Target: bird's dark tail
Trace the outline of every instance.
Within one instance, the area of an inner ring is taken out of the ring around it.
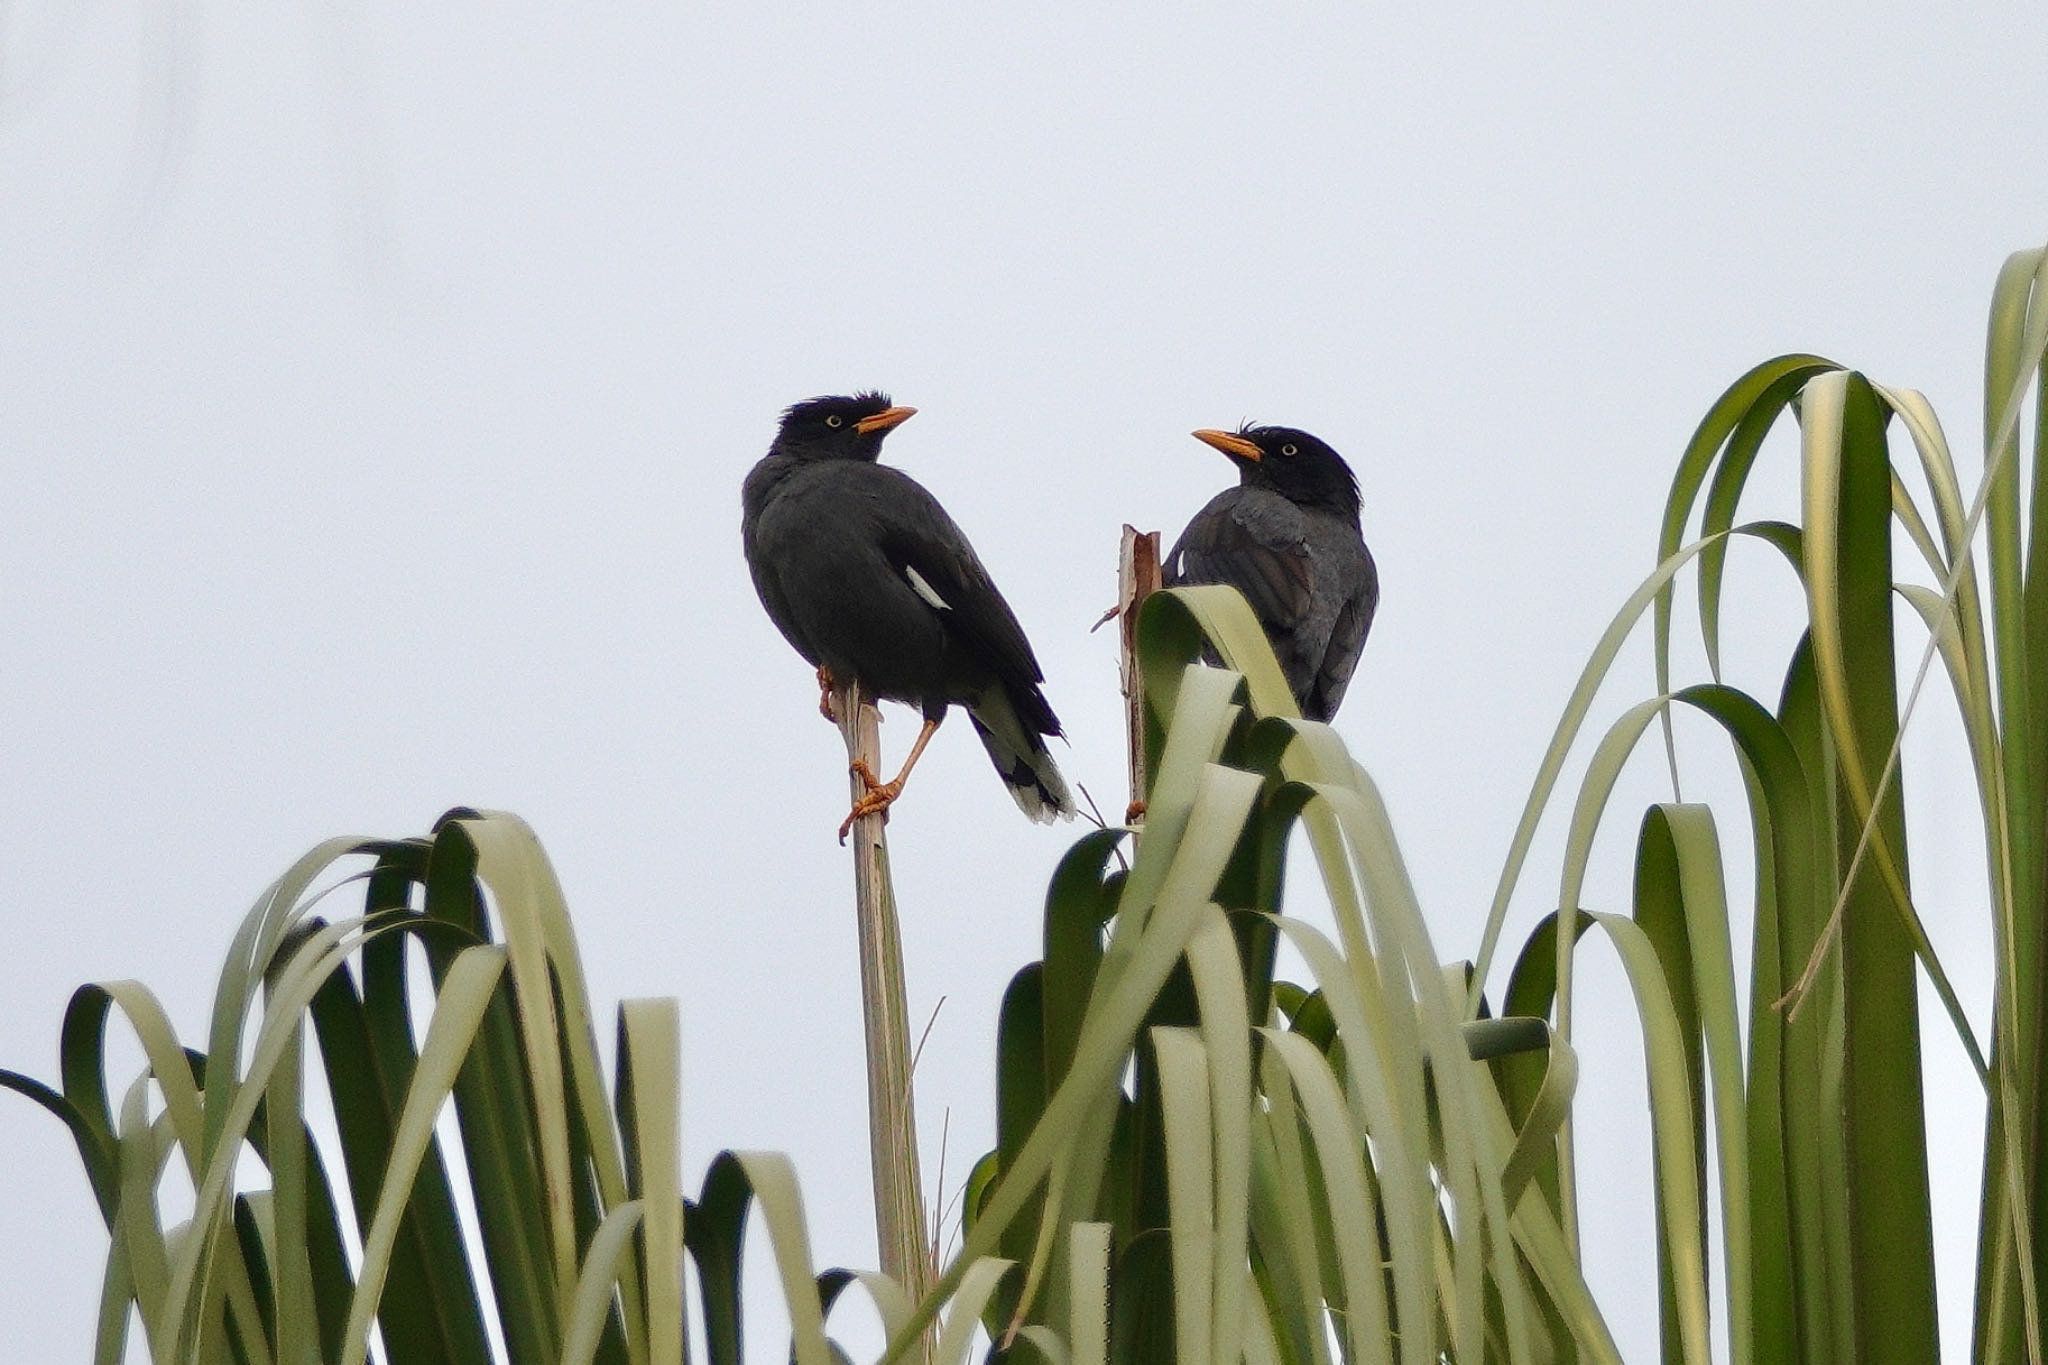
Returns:
[[[1000,777],[1023,812],[1035,821],[1047,823],[1075,815],[1074,802],[1037,726],[1027,724],[1005,688],[992,687],[968,705],[970,719]],[[1043,713],[1043,718],[1033,717],[1051,733],[1058,734],[1057,723],[1040,697],[1031,710]]]

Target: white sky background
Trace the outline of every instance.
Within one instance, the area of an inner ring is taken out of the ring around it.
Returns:
[[[839,738],[815,716],[811,674],[762,616],[738,553],[738,484],[790,400],[872,384],[923,410],[885,449],[947,502],[1031,631],[1073,742],[1060,761],[1110,809],[1124,799],[1112,632],[1086,633],[1111,596],[1118,523],[1177,529],[1230,475],[1187,431],[1257,416],[1321,433],[1360,471],[1385,602],[1339,727],[1384,786],[1443,955],[1470,956],[1528,780],[1587,650],[1646,569],[1676,451],[1723,384],[1768,354],[1811,348],[1931,394],[1974,483],[1984,302],[2003,254],[2048,236],[2037,14],[2029,7],[1697,15],[1657,5],[1606,18],[1436,6],[1417,19],[1341,7],[1122,6],[1114,13],[548,6],[98,6],[19,0],[0,12],[0,917],[0,1063],[50,1076],[62,1005],[81,980],[144,977],[195,1040],[229,934],[266,881],[324,835],[417,833],[454,803],[515,809],[537,826],[570,892],[595,999],[679,995],[685,1024],[688,1184],[722,1146],[786,1149],[803,1172],[820,1263],[872,1264],[862,1069]],[[1008,976],[1036,952],[1042,883],[1072,836],[1019,819],[964,724],[943,731],[891,824],[914,1018],[947,997],[918,1073],[929,1182],[950,1108],[949,1183],[991,1142],[993,1014]],[[10,1359],[84,1357],[105,1240],[60,1125],[0,1100],[0,1319],[29,1334]],[[1596,1000],[1582,1013],[1586,1161],[1614,1166],[1586,1207],[1590,1271],[1630,1360],[1653,1353],[1655,1301],[1640,1056]],[[1907,750],[1922,909],[1981,1021],[1989,992],[1977,828],[1944,691]],[[1964,1349],[1981,1114],[1958,1051],[1927,1014],[1947,1345]],[[1739,550],[1734,587],[1774,603],[1730,625],[1734,678],[1771,697],[1795,612],[1789,577],[1758,549]],[[1620,909],[1636,813],[1663,793],[1653,749],[1624,782],[1590,897]],[[1558,818],[1547,827],[1508,936],[1510,949],[1554,896]],[[1631,651],[1600,716],[1649,694],[1647,650]],[[1791,510],[1784,451],[1760,475],[1757,515]],[[1733,795],[1726,753],[1690,729],[1707,791]],[[1591,952],[1585,989],[1615,998],[1611,958]],[[883,730],[892,763],[914,731],[901,712]]]

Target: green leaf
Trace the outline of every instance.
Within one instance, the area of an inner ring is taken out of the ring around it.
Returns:
[[[631,1189],[648,1210],[642,1224],[646,1291],[645,1350],[653,1365],[680,1365],[684,1355],[682,1285],[684,1209],[680,1186],[681,1141],[680,1016],[674,1000],[628,1000],[620,1009],[618,1046],[622,1125],[629,1138]]]
[[[1844,1026],[1856,1044],[1843,1055],[1848,1151],[1849,1228],[1858,1347],[1868,1361],[1926,1361],[1938,1355],[1924,1113],[1920,1087],[1897,1084],[1898,1075],[1919,1075],[1920,1061],[1913,938],[1890,910],[1910,911],[1903,861],[1904,816],[1896,780],[1880,803],[1878,787],[1895,762],[1898,716],[1890,610],[1891,589],[1889,467],[1881,408],[1866,382],[1843,373],[1810,384],[1806,409],[1805,502],[1809,592],[1816,672],[1850,818],[1839,829],[1839,855],[1850,864],[1866,838],[1877,876],[1850,882],[1841,895]],[[1882,1199],[1854,1198],[1855,1191],[1886,1191]]]
[[[618,1276],[646,1212],[646,1203],[636,1198],[610,1211],[591,1242],[574,1291],[565,1330],[563,1365],[591,1365],[614,1308],[614,1297]]]
[[[310,1008],[358,1226],[366,1226],[375,1214],[403,1095],[416,1067],[403,955],[407,932],[429,932],[440,926],[407,920],[402,928],[364,948],[365,991],[361,996],[348,970],[336,971],[317,991]],[[378,1314],[380,1333],[390,1365],[489,1365],[490,1355],[484,1320],[447,1170],[438,1143],[426,1150],[391,1253],[391,1270]],[[394,904],[403,905],[402,882]]]
[[[438,994],[434,1012],[393,1137],[392,1153],[375,1214],[365,1234],[359,1285],[344,1337],[342,1365],[362,1365],[373,1320],[415,1174],[433,1140],[433,1123],[450,1093],[507,962],[506,951],[493,945],[466,948],[455,960]]]

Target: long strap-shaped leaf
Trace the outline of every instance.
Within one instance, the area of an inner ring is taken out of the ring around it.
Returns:
[[[1113,940],[1112,957],[1120,959],[1120,971],[1099,981],[1083,1031],[1085,1041],[1068,1076],[1049,1101],[1039,1125],[993,1191],[965,1245],[906,1328],[893,1337],[883,1363],[897,1361],[975,1262],[981,1259],[1059,1159],[1076,1124],[1113,1086],[1142,1018],[1178,960],[1258,794],[1258,777],[1213,766],[1203,770],[1186,824],[1199,831],[1178,848],[1179,855],[1158,881],[1157,899],[1130,947],[1119,954]],[[1146,864],[1143,845],[1125,892],[1128,901]],[[1119,937],[1124,933],[1124,916],[1119,915]]]
[[[415,1173],[432,1141],[435,1121],[450,1093],[506,963],[507,953],[496,945],[467,948],[454,963],[438,995],[436,1006],[396,1130],[378,1207],[364,1238],[363,1259],[356,1296],[346,1327],[340,1365],[363,1365],[371,1326]]]

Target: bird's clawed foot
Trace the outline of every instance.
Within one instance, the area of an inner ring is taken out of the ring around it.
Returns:
[[[836,724],[838,719],[834,705],[834,692],[838,685],[835,677],[829,669],[820,665],[815,672],[820,690],[819,710],[822,716],[827,720]]]
[[[850,766],[850,771],[861,779],[867,790],[854,804],[838,831],[839,843],[844,844],[855,821],[867,815],[881,813],[886,822],[888,807],[900,796],[904,783],[902,777],[886,783],[880,781],[864,761],[855,759]]]
[[[1146,813],[1147,803],[1142,800],[1129,802],[1125,814],[1125,825],[1134,825],[1142,821]]]

